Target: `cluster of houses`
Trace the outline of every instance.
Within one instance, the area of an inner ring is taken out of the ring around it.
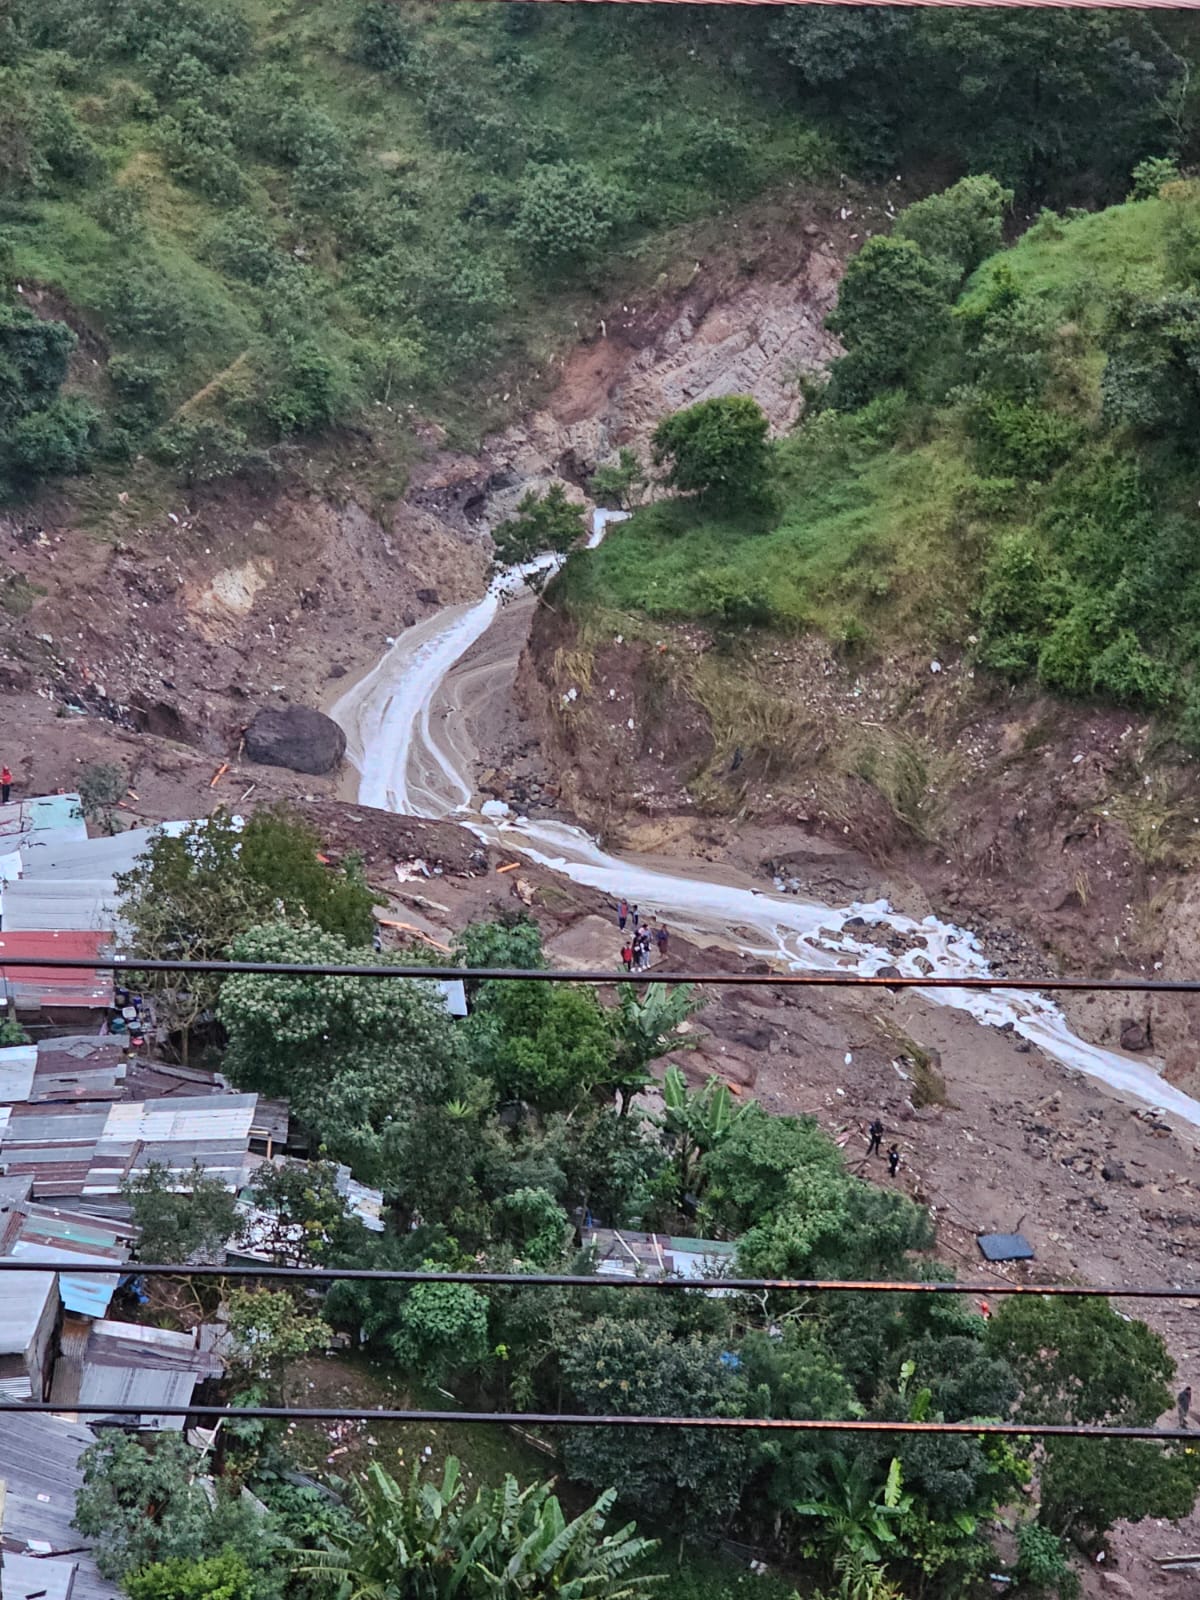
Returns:
[[[230,1265],[269,1261],[280,1244],[279,1220],[257,1210],[249,1190],[259,1164],[304,1156],[291,1142],[287,1103],[233,1092],[218,1074],[157,1060],[154,1045],[134,1047],[135,1033],[109,1031],[115,1009],[112,974],[98,965],[120,935],[116,876],[130,869],[149,845],[150,829],[89,839],[78,795],[55,795],[0,806],[0,1017],[16,1016],[32,1042],[0,1048],[0,1401],[16,1408],[0,1412],[0,1600],[118,1600],[72,1523],[82,1455],[105,1425],[143,1431],[186,1428],[184,1416],[163,1414],[204,1400],[203,1384],[223,1376],[223,1326],[217,1321],[181,1331],[136,1318],[136,1297],[114,1300],[122,1288],[137,1291],[137,1229],[126,1196],[127,1182],[152,1166],[166,1170],[173,1188],[186,1194],[197,1170],[239,1194],[240,1227],[223,1251]],[[710,1276],[730,1268],[734,1245],[591,1227],[582,1217],[579,1232],[601,1276]],[[338,1185],[348,1210],[372,1231],[384,1230],[382,1197],[338,1168]],[[462,982],[440,984],[450,1014],[467,1012]],[[84,963],[68,970],[35,964],[56,956]],[[184,1435],[204,1451],[214,1435],[188,1428]],[[53,1407],[46,1413],[18,1409],[34,1400]],[[92,1407],[133,1408],[107,1417]],[[112,1271],[72,1271],[84,1264]]]
[[[270,1232],[245,1193],[258,1165],[289,1151],[287,1104],[233,1092],[217,1074],[154,1060],[154,1051],[132,1049],[130,1035],[107,1031],[114,1004],[113,976],[99,968],[6,967],[6,959],[101,961],[117,934],[116,875],[129,869],[148,845],[149,829],[89,840],[78,795],[57,795],[0,806],[0,1017],[17,1017],[33,1042],[0,1048],[0,1337],[0,1402],[49,1402],[54,1412],[0,1412],[0,1592],[5,1600],[110,1600],[117,1590],[101,1578],[79,1534],[71,1527],[81,1456],[107,1419],[75,1407],[136,1407],[106,1423],[139,1430],[179,1429],[184,1419],[157,1410],[189,1406],[198,1387],[224,1374],[219,1323],[181,1331],[113,1315],[114,1296],[135,1278],[136,1229],[123,1187],[139,1172],[157,1165],[184,1194],[196,1169],[239,1193],[242,1226],[226,1247],[229,1261],[267,1260],[259,1240]],[[382,1229],[382,1197],[341,1173],[338,1177],[348,1208],[370,1228]],[[82,1264],[112,1267],[112,1272],[72,1272]],[[9,1264],[36,1261],[40,1271]]]

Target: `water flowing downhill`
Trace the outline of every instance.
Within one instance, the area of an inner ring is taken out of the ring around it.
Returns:
[[[347,733],[347,753],[360,775],[359,802],[406,815],[456,820],[485,839],[617,899],[624,896],[684,932],[732,945],[753,958],[770,960],[794,970],[842,968],[870,975],[890,963],[906,975],[923,976],[922,954],[939,976],[986,977],[990,968],[974,934],[931,916],[919,921],[893,911],[886,901],[835,909],[822,903],[704,877],[608,854],[584,830],[558,821],[512,816],[500,802],[478,804],[466,754],[456,750],[445,727],[436,727],[435,704],[455,666],[490,630],[503,604],[531,604],[525,575],[550,571],[560,558],[546,556],[498,574],[481,600],[446,608],[403,632],[371,672],[338,700],[331,713]],[[1059,1008],[1044,995],[921,988],[925,1000],[969,1013],[983,1025],[1011,1024],[1049,1056],[1124,1094],[1200,1128],[1200,1105],[1140,1061],[1084,1042],[1071,1031]],[[923,949],[898,956],[857,938],[845,924],[855,916],[885,922],[902,933],[919,935]],[[589,546],[597,545],[620,512],[596,511]]]

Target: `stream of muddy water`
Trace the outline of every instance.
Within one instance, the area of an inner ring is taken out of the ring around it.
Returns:
[[[470,745],[457,725],[464,700],[447,692],[468,653],[484,655],[484,666],[458,687],[493,692],[505,664],[486,661],[486,643],[503,606],[533,609],[525,577],[552,568],[559,558],[549,556],[499,574],[479,601],[445,608],[403,632],[370,673],[351,688],[331,709],[348,736],[348,754],[359,774],[358,802],[403,814],[459,822],[481,837],[612,897],[626,899],[679,930],[798,971],[839,968],[871,975],[888,964],[913,977],[930,975],[923,958],[938,976],[988,977],[989,964],[973,933],[931,916],[917,922],[882,901],[839,908],[755,887],[706,863],[704,876],[689,876],[697,864],[658,863],[607,853],[585,830],[560,822],[513,815],[501,801],[481,801],[472,778]],[[1173,1087],[1148,1064],[1085,1042],[1070,1030],[1059,1008],[1045,995],[922,988],[923,999],[969,1013],[984,1027],[1008,1024],[1052,1058],[1108,1085],[1114,1091],[1200,1128],[1200,1103]],[[918,945],[899,956],[871,943],[854,919],[886,923]],[[622,513],[595,511],[591,546]]]

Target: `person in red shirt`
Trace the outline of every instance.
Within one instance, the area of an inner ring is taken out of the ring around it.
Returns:
[[[0,803],[9,804],[12,781],[12,773],[6,764],[0,771]]]

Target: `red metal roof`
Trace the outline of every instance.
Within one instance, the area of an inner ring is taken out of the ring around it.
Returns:
[[[33,967],[6,969],[3,963],[5,955],[15,958],[61,957],[75,959],[98,959],[111,938],[103,932],[84,930],[56,931],[17,931],[0,933],[0,981],[20,1007],[44,1006],[97,1008],[112,1006],[112,976],[95,971]]]

